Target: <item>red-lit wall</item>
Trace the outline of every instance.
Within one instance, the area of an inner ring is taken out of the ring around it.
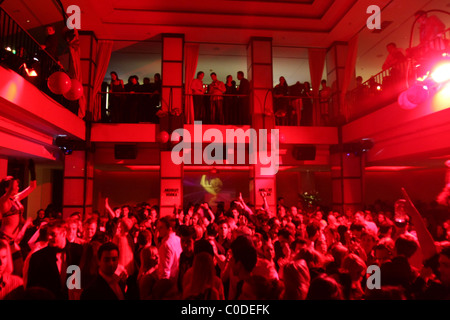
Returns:
[[[110,206],[113,207],[127,204],[134,205],[140,202],[146,201],[152,205],[158,204],[159,200],[160,187],[159,182],[159,172],[112,172],[95,170],[94,179],[94,194],[93,209],[104,213],[104,201],[105,197],[109,197]]]
[[[378,199],[392,203],[401,196],[401,187],[404,187],[413,201],[421,201],[429,203],[434,200],[441,190],[445,183],[445,168],[421,170],[393,172],[366,172],[366,176],[365,187],[366,185],[365,200],[365,204],[372,204]]]

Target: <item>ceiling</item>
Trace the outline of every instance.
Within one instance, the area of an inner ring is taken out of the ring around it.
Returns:
[[[208,73],[214,71],[223,79],[229,74],[235,76],[237,71],[247,69],[246,46],[251,36],[271,37],[273,42],[274,84],[282,74],[291,83],[310,80],[306,47],[328,48],[334,41],[347,41],[358,32],[359,43],[356,73],[366,79],[379,72],[386,56],[385,44],[395,41],[399,47],[408,47],[414,11],[421,9],[433,9],[450,10],[450,0],[272,0],[217,0],[209,3],[203,0],[152,1],[144,0],[123,1],[115,0],[61,0],[63,7],[75,4],[81,8],[81,29],[94,31],[98,39],[112,39],[115,43],[108,72],[115,70],[122,79],[136,73],[141,78],[160,72],[161,44],[161,33],[184,33],[186,42],[201,43],[198,69]],[[1,6],[24,27],[42,41],[43,25],[54,23],[63,26],[63,19],[57,0],[5,0]],[[383,28],[378,33],[366,28],[366,22],[370,14],[366,13],[368,6],[376,4],[382,9],[381,17]],[[438,14],[450,26],[449,15]]]

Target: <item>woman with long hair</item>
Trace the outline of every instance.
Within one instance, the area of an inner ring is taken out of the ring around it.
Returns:
[[[34,161],[30,159],[28,167],[30,172],[31,180],[29,186],[19,193],[19,180],[11,176],[6,177],[0,181],[0,217],[1,221],[0,232],[0,238],[4,239],[9,243],[12,254],[14,270],[13,272],[15,275],[22,276],[23,263],[23,259],[20,248],[17,243],[17,238],[21,229],[20,226],[25,224],[23,216],[24,208],[21,202],[24,199],[35,189],[37,184],[36,179],[36,174]]]
[[[224,296],[223,287],[221,279],[217,277],[213,257],[210,253],[202,252],[195,255],[191,273],[186,274],[183,281],[183,299],[190,300],[223,300]]]
[[[116,227],[116,231],[112,241],[115,244],[119,247],[119,265],[123,266],[129,276],[133,275],[137,271],[136,268],[134,256],[134,243],[129,232],[130,230],[125,222],[121,219],[118,223]]]
[[[120,79],[115,71],[113,71],[109,74],[111,75],[110,89],[111,94],[109,96],[109,106],[110,118],[112,123],[116,123],[123,122],[123,112],[125,97],[123,94],[113,94],[115,92],[124,92],[125,90],[123,80]]]

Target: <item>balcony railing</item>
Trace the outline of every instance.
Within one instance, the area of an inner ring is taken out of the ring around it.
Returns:
[[[61,95],[55,95],[48,89],[47,82],[48,77],[53,73],[57,71],[64,71],[64,69],[59,61],[45,50],[41,46],[30,34],[15,21],[11,18],[7,12],[0,8],[0,64],[4,67],[12,70],[16,72],[49,96],[62,105],[74,112],[78,109],[77,102],[70,101],[66,99]]]
[[[267,90],[264,101],[260,101],[266,117],[272,117],[276,126],[334,126],[336,122],[336,104],[333,98],[325,100],[313,97],[293,95],[273,96],[273,90]],[[174,109],[170,101],[163,101],[159,93],[145,92],[110,92],[108,84],[104,84],[99,96],[102,107],[102,117],[101,122],[108,123],[159,123],[162,105],[166,106],[168,110]],[[205,124],[232,125],[251,125],[251,120],[249,95],[231,94],[221,94],[221,101],[213,116],[212,109],[213,100],[216,95],[206,93],[199,95],[183,93],[183,104],[187,96],[193,96],[195,120],[200,120]],[[203,105],[200,111],[195,105],[199,103]],[[184,104],[181,108],[186,115]]]

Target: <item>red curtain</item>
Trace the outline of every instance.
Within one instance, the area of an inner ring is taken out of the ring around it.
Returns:
[[[313,90],[313,96],[314,98],[318,97],[318,93],[320,89],[320,81],[321,83],[324,68],[326,55],[326,49],[322,49],[310,48],[308,51],[309,65],[311,81],[311,86]]]
[[[185,44],[185,104],[184,108],[186,123],[190,124],[194,124],[194,113],[193,98],[191,94],[191,83],[195,76],[196,69],[197,69],[199,50],[199,44]]]
[[[112,51],[113,45],[113,41],[103,40],[99,40],[97,47],[96,66],[92,93],[91,100],[92,107],[91,108],[93,120],[97,121],[101,119],[101,96],[97,94],[101,89],[102,84],[108,67]]]

